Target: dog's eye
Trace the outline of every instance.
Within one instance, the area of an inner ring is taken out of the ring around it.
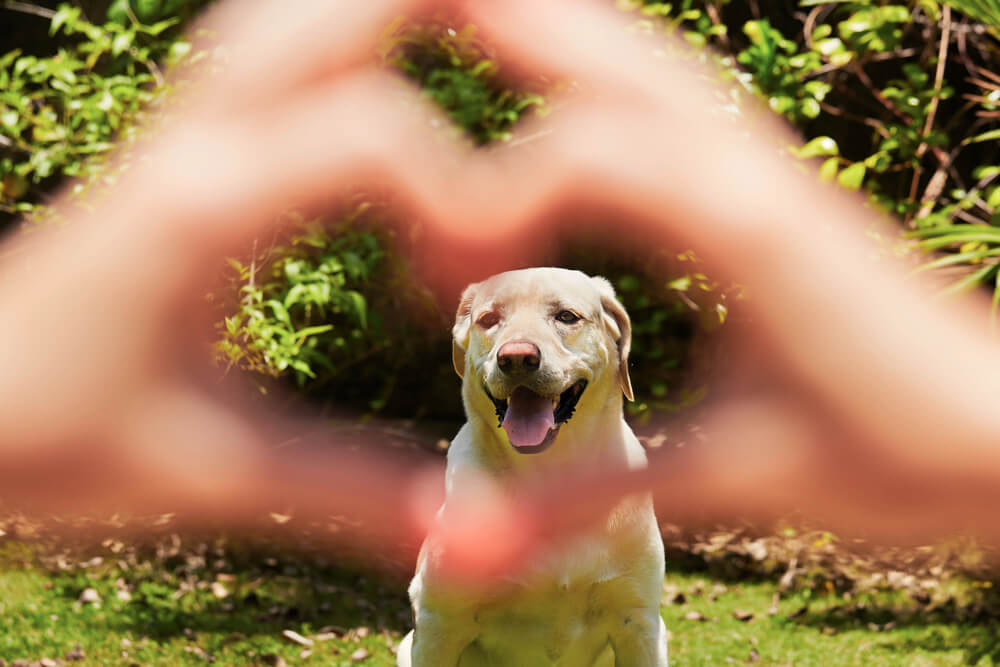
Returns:
[[[573,312],[568,310],[563,310],[556,314],[555,319],[563,323],[568,324],[572,324],[577,322],[581,320],[580,316]]]
[[[480,316],[476,321],[477,325],[485,329],[490,329],[498,323],[500,319],[500,315],[495,311],[488,311]]]

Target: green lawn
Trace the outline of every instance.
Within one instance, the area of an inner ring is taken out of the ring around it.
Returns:
[[[809,590],[791,594],[772,606],[778,587],[775,582],[724,583],[693,574],[668,574],[667,583],[685,593],[685,603],[665,605],[662,612],[673,638],[670,647],[673,665],[715,665],[732,664],[837,666],[842,665],[994,665],[1000,658],[1000,638],[995,621],[977,624],[957,622],[961,614],[948,606],[933,612],[897,592],[847,598],[836,595],[815,596]]]
[[[44,556],[16,541],[1,542],[4,566],[0,573],[0,657],[9,665],[16,660],[64,659],[79,646],[78,665],[170,665],[185,664],[250,665],[394,665],[392,650],[410,623],[403,582],[387,582],[327,565],[315,557],[283,557],[280,551],[242,550],[218,542],[185,544],[162,542],[144,551],[106,542],[95,557]],[[666,579],[663,613],[672,636],[670,648],[673,665],[988,665],[1000,663],[1000,630],[994,617],[966,605],[919,602],[900,592],[853,596],[798,591],[779,598],[777,581],[724,582],[701,573],[669,572]],[[309,647],[282,635],[289,630],[302,635]]]

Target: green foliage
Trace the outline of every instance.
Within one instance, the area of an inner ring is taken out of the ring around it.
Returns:
[[[804,145],[789,151],[803,159],[819,159],[819,178],[853,190],[864,190],[877,208],[899,217],[921,249],[946,254],[930,261],[926,268],[954,275],[944,293],[958,292],[985,284],[994,290],[994,304],[1000,304],[997,269],[1000,244],[988,229],[1000,223],[1000,190],[995,181],[1000,172],[1000,82],[996,33],[1000,27],[1000,6],[993,2],[887,1],[799,0],[804,12],[793,17],[773,10],[747,21],[745,12],[729,3],[706,1],[682,8],[657,3],[657,13],[667,16],[670,30],[680,21],[685,29],[699,34],[693,43],[706,42],[732,55],[744,69],[733,77],[764,98],[771,108],[799,124],[805,135]],[[986,21],[985,31],[971,24],[959,11],[973,20]],[[703,16],[713,16],[710,34]]]
[[[400,23],[384,42],[381,53],[384,62],[397,68],[420,85],[426,95],[442,107],[457,125],[471,134],[479,144],[509,139],[509,129],[529,110],[544,108],[544,100],[539,94],[512,91],[498,79],[499,66],[489,57],[487,47],[477,39],[475,27],[470,25],[458,31],[447,26],[435,24],[417,25]]]
[[[945,0],[942,4],[949,5],[973,19],[983,24],[995,34],[1000,33],[1000,5],[994,0]],[[939,4],[934,0],[927,0],[924,4],[935,6]]]
[[[288,222],[296,231],[287,245],[279,244],[253,256],[248,265],[231,258],[241,298],[238,311],[220,322],[223,337],[217,345],[229,364],[276,376],[289,369],[300,386],[317,377],[315,366],[336,374],[338,365],[352,362],[378,344],[378,321],[372,322],[366,298],[361,292],[378,273],[384,254],[374,233],[356,228],[352,224],[365,207],[329,228],[316,221],[297,220]]]
[[[202,5],[206,4],[207,0],[113,0],[107,10],[107,21],[127,25],[134,21],[150,24],[165,20],[183,20],[188,18]]]
[[[690,251],[675,253],[663,249],[627,266],[604,266],[598,271],[612,276],[619,298],[632,318],[632,342],[630,369],[637,396],[636,402],[627,405],[629,414],[643,421],[655,412],[679,412],[698,404],[707,394],[714,364],[712,358],[717,350],[717,341],[711,335],[727,322],[730,306],[741,298],[738,286],[721,286],[705,274],[701,261]]]
[[[51,20],[50,35],[61,38],[61,45],[52,56],[27,55],[15,50],[0,57],[0,211],[10,214],[33,212],[42,194],[66,177],[92,178],[102,170],[103,161],[122,132],[132,132],[143,118],[144,110],[162,95],[166,87],[159,63],[175,64],[186,56],[191,46],[169,30],[179,22],[173,16],[151,24],[133,21],[98,25],[85,21],[78,7],[62,4]]]
[[[830,85],[821,81],[804,79],[821,66],[821,56],[817,51],[809,50],[799,52],[795,43],[785,38],[765,20],[749,21],[744,25],[744,31],[751,44],[737,55],[738,62],[748,68],[751,73],[754,87],[766,98],[771,109],[797,121],[815,118],[820,114],[820,104],[830,89]]]
[[[858,54],[892,51],[900,45],[903,37],[903,26],[911,21],[911,9],[904,5],[890,4],[881,6],[865,6],[854,11],[848,17],[837,24],[838,33],[850,49]]]

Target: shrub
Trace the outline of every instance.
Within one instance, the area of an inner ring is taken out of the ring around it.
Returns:
[[[762,15],[756,3],[686,2],[676,11],[665,4],[648,2],[643,11],[666,13],[703,41],[732,54],[749,73],[733,75],[800,127],[806,144],[794,152],[804,158],[822,158],[820,176],[850,189],[865,190],[872,205],[898,219],[920,248],[947,253],[927,263],[923,270],[948,270],[948,293],[988,284],[994,291],[994,320],[1000,299],[998,236],[992,230],[999,221],[1000,187],[996,186],[1000,111],[1000,78],[995,74],[1000,13],[994,3],[971,0],[958,2],[869,0],[856,2],[804,0]]]
[[[52,55],[36,56],[14,50],[0,56],[0,217],[0,227],[18,214],[41,219],[52,211],[40,205],[45,194],[61,184],[66,177],[79,179],[80,189],[105,170],[103,159],[117,142],[129,139],[167,89],[161,67],[177,64],[187,56],[191,46],[171,29],[179,23],[175,16],[150,24],[134,21],[96,25],[84,19],[79,8],[64,4],[52,13],[49,35],[62,41]]]

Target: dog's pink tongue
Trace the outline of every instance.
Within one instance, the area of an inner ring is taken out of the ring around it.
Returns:
[[[554,424],[553,408],[551,399],[539,395],[524,387],[517,387],[508,399],[508,405],[502,426],[505,430],[512,445],[516,447],[530,447],[540,445]]]

